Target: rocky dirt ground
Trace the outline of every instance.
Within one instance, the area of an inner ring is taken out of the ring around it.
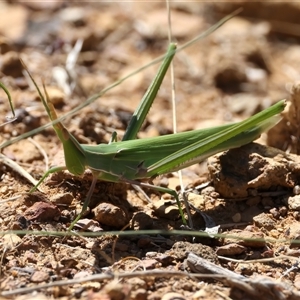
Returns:
[[[174,60],[178,131],[192,130],[242,120],[284,98],[289,99],[283,120],[255,143],[222,153],[183,171],[184,186],[189,187],[195,233],[183,234],[178,211],[169,195],[161,195],[151,190],[144,190],[151,200],[148,204],[144,195],[128,185],[98,182],[90,206],[90,210],[74,228],[75,232],[89,232],[95,236],[64,236],[71,222],[80,211],[91,182],[89,173],[79,178],[65,172],[54,174],[41,185],[41,192],[26,194],[33,185],[25,176],[29,174],[37,181],[50,166],[62,164],[62,146],[51,127],[19,141],[15,138],[48,122],[48,118],[34,88],[20,62],[21,57],[40,86],[44,83],[59,115],[63,115],[77,107],[94,94],[165,53],[168,45],[168,26],[165,2],[77,3],[58,1],[47,2],[8,1],[0,3],[0,64],[1,80],[11,93],[18,120],[0,128],[1,149],[0,214],[1,247],[0,270],[0,299],[7,299],[193,299],[300,299],[299,250],[300,219],[299,174],[299,112],[298,108],[300,68],[299,23],[300,5],[296,3],[275,3],[234,1],[230,3],[171,2],[173,38],[181,46],[239,7],[245,8],[242,12],[209,36],[178,53]],[[132,113],[158,70],[154,65],[136,74],[72,116],[65,119],[64,124],[79,141],[87,144],[108,143],[113,130],[122,136]],[[171,81],[168,73],[138,138],[152,137],[172,132]],[[179,184],[178,175],[174,173],[155,179],[154,184],[177,189]],[[210,223],[218,227],[222,237],[196,236]],[[0,94],[1,124],[10,112],[5,93]],[[21,234],[20,230],[52,232],[48,235]],[[74,62],[75,45],[83,42],[77,58]],[[120,230],[131,234],[127,235],[116,234]],[[155,234],[148,230],[166,230]],[[60,237],[54,231],[62,232]]]

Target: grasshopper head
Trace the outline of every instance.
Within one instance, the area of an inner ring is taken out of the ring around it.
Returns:
[[[75,175],[81,175],[84,173],[86,164],[86,159],[84,150],[76,139],[64,126],[61,122],[57,122],[57,123],[52,125],[57,135],[63,144],[65,160],[66,166],[69,172]],[[47,101],[42,101],[51,120],[54,121],[58,119],[54,106],[50,101],[45,87],[44,88],[45,92]]]
[[[60,138],[63,144],[65,160],[66,166],[69,172],[73,174],[78,176],[83,174],[85,170],[86,163],[86,159],[84,151],[79,143],[73,135],[67,131],[67,129],[63,127],[63,129],[60,135],[57,136],[63,136],[64,138],[63,140]]]

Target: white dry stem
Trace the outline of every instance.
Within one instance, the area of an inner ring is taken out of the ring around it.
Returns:
[[[64,93],[68,96],[70,96],[75,88],[77,83],[77,77],[75,69],[75,66],[78,59],[79,54],[82,48],[83,43],[83,39],[78,39],[74,46],[68,54],[66,61],[66,63],[65,68],[61,67],[54,67],[52,71],[52,75],[55,80],[59,86],[63,89]]]
[[[49,160],[46,152],[41,146],[41,145],[31,138],[28,138],[28,141],[32,143],[40,152],[44,158],[45,162],[45,170],[46,172],[49,168]]]
[[[175,85],[174,70],[174,66],[173,59],[170,64],[171,83],[171,87],[172,109],[173,131],[174,134],[178,133],[177,132],[177,124],[176,103],[176,92]],[[183,182],[182,171],[180,170],[178,171],[177,171],[179,179],[181,191],[183,198],[184,205],[188,216],[188,221],[190,229],[191,228],[193,228],[193,223],[192,218],[187,199],[185,189]],[[168,15],[168,35],[169,43],[173,42],[172,41],[172,28],[171,15],[170,4],[169,0],[166,0],[166,3]]]
[[[35,185],[39,182],[33,178],[28,172],[15,162],[9,158],[4,155],[0,153],[0,162],[1,162],[18,173],[25,178],[31,183],[34,185]],[[42,191],[39,187],[38,190],[42,192]]]

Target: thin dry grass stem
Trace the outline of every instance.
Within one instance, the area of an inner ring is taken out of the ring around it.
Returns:
[[[92,281],[97,281],[97,282],[111,279],[112,280],[116,278],[120,279],[124,278],[143,277],[167,277],[171,278],[178,277],[189,277],[194,278],[198,277],[203,278],[210,278],[215,279],[216,277],[215,275],[205,274],[189,274],[183,271],[166,271],[153,270],[149,271],[127,272],[121,273],[97,274],[84,277],[84,278],[73,279],[69,279],[53,282],[46,284],[41,284],[29,287],[21,288],[10,291],[1,292],[0,295],[5,297],[8,296],[12,296],[25,293],[28,293],[39,290],[53,287],[64,286],[82,283]]]
[[[258,296],[262,299],[268,299],[272,295],[276,299],[287,299],[287,295],[292,297],[288,299],[299,299],[300,293],[292,291],[289,285],[284,282],[280,282],[277,280],[270,278],[261,276],[252,278],[249,278],[224,268],[209,261],[190,252],[186,260],[187,265],[193,272],[210,273],[223,276],[221,279],[221,281],[226,283],[233,287],[237,288],[248,294],[252,296]]]
[[[0,162],[1,162],[18,173],[25,178],[31,183],[34,185],[36,185],[38,181],[33,178],[28,172],[15,162],[4,155],[0,153]],[[42,191],[39,187],[38,190],[42,192]]]
[[[0,200],[0,204],[11,201],[14,201],[20,198],[24,195],[28,193],[23,193],[21,194],[20,194],[16,196],[11,197],[3,200]]]
[[[31,142],[40,152],[44,158],[45,162],[45,170],[46,172],[49,168],[49,159],[46,152],[39,143],[37,143],[34,139],[30,138],[28,138],[29,142]]]
[[[282,260],[286,259],[299,261],[299,259],[300,258],[291,256],[285,255],[279,255],[281,256],[266,258],[250,260],[240,260],[227,257],[222,256],[218,256],[218,258],[223,260],[232,262],[237,263],[249,264],[254,263],[263,263],[272,262],[278,260]]]
[[[139,193],[141,193],[146,201],[151,204],[153,203],[151,199],[141,187],[137,185],[133,184],[131,186]]]
[[[142,260],[136,257],[130,256],[127,257],[123,258],[119,261],[115,263],[112,267],[114,271],[118,271],[119,270],[115,267],[117,267],[121,264],[125,263],[128,260],[133,260],[138,262],[142,262]],[[134,267],[131,271],[132,272],[136,271],[138,268],[142,268],[144,272],[145,271],[146,271],[145,265],[144,267],[142,264],[138,264],[138,265]],[[121,280],[122,279],[118,280],[121,281]]]
[[[300,263],[299,258],[293,265],[280,276],[280,279],[284,278],[286,276],[290,273],[296,270],[299,270],[299,265]]]
[[[82,48],[83,41],[82,39],[78,39],[75,44],[74,46],[69,52],[67,56],[65,67],[63,67],[57,66],[52,69],[52,75],[54,79],[67,96],[70,96],[76,87],[80,88],[79,89],[82,94],[83,90],[79,85],[75,68],[76,63],[78,59],[79,54]]]
[[[114,264],[115,262],[115,250],[117,241],[119,237],[119,235],[117,235],[113,243],[112,248],[112,256],[111,260]],[[127,229],[130,225],[131,224],[128,224],[124,226],[120,231],[121,232],[122,232]]]
[[[174,64],[173,59],[170,64],[171,88],[171,95],[172,111],[173,133],[177,133],[177,120],[176,101],[176,90],[175,83],[174,68]],[[179,179],[180,187],[184,204],[185,209],[188,216],[188,223],[190,228],[193,228],[193,224],[191,212],[190,210],[188,201],[186,195],[185,188],[183,182],[182,171],[180,170],[178,171],[177,171]],[[173,38],[172,29],[171,12],[170,5],[170,1],[166,0],[167,11],[168,15],[168,37],[169,43],[171,43]]]

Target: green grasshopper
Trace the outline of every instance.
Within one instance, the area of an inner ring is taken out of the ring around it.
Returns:
[[[177,193],[172,189],[161,187],[145,182],[163,174],[179,170],[200,162],[210,156],[222,151],[241,146],[254,140],[263,132],[275,125],[280,118],[278,114],[283,111],[285,104],[284,100],[241,122],[209,128],[143,139],[135,139],[154,100],[170,64],[176,52],[176,44],[170,44],[166,55],[154,79],[133,115],[122,141],[116,141],[116,134],[113,135],[109,144],[90,145],[80,144],[58,119],[53,105],[49,100],[45,86],[44,87],[45,98],[26,67],[24,66],[35,86],[51,121],[56,121],[53,125],[55,131],[63,146],[65,158],[65,166],[57,166],[48,170],[29,192],[33,192],[51,173],[67,170],[75,176],[81,176],[87,168],[92,171],[93,179],[81,212],[71,224],[70,230],[87,209],[91,197],[98,179],[111,182],[123,182],[153,189],[162,192],[168,193],[176,199],[183,223],[186,224],[186,222]]]

